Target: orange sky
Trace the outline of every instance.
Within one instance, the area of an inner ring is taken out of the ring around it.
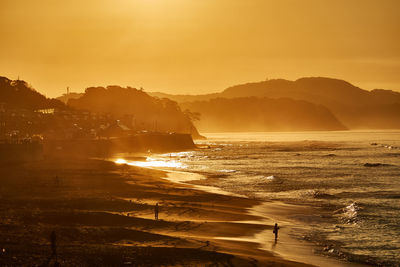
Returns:
[[[84,0],[57,1],[53,0],[0,0],[0,75],[15,79],[19,76],[39,91],[51,97],[60,96],[68,85],[72,91],[82,92],[87,86],[115,84],[125,86],[142,87],[149,91],[161,91],[173,93],[205,93],[218,91],[235,84],[274,78],[296,79],[303,76],[325,76],[345,79],[365,89],[382,88],[400,90],[400,1],[395,0]]]

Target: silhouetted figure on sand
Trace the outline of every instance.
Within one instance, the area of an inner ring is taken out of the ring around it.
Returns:
[[[51,233],[50,237],[51,245],[52,253],[52,257],[55,257],[56,261],[57,261],[56,243],[56,234],[54,230]]]
[[[281,228],[279,228],[277,223],[276,222],[273,230],[274,235],[275,233],[275,241],[277,241],[278,237],[278,230]]]
[[[54,179],[55,185],[58,187],[60,184],[60,180],[57,174]]]
[[[158,220],[159,208],[159,206],[157,202],[154,209],[155,216],[155,220]]]

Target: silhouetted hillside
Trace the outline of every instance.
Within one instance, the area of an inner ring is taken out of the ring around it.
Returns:
[[[266,96],[274,98],[285,97],[289,97],[294,99],[305,100],[317,104],[322,104],[331,110],[337,117],[342,122],[349,128],[400,128],[400,93],[387,90],[374,90],[371,92],[357,87],[347,82],[341,80],[326,78],[302,78],[295,81],[279,80],[273,80],[256,83],[252,83],[230,87],[221,93],[221,97],[233,97],[256,96],[262,97]]]
[[[184,113],[180,108],[176,102],[165,98],[161,99],[150,96],[143,91],[128,87],[124,88],[117,86],[109,86],[107,87],[93,87],[87,88],[83,96],[77,99],[70,99],[67,104],[74,108],[89,110],[89,111],[103,113],[110,113],[116,118],[122,118],[126,124],[130,124],[133,129],[166,132],[191,133],[195,138],[200,136],[191,121],[189,113]]]
[[[395,128],[400,128],[400,93],[389,90],[378,89],[370,91],[364,90],[342,80],[318,77],[312,78],[302,78],[295,81],[291,81],[282,79],[277,79],[239,85],[230,87],[218,94],[214,94],[195,96],[170,95],[164,96],[173,100],[187,102],[206,100],[218,97],[225,98],[231,98],[255,96],[257,97],[280,98],[284,97],[298,100],[302,100],[327,107],[345,126],[351,129],[364,128],[376,129]]]
[[[328,109],[320,105],[316,105],[305,101],[296,100],[285,98],[276,99],[266,98],[248,97],[246,98],[235,98],[231,99],[223,98],[218,98],[207,101],[186,102],[181,104],[182,108],[201,113],[201,120],[196,124],[201,131],[210,131],[214,132],[227,131],[293,131],[316,130],[344,130],[347,128],[342,125]]]
[[[65,108],[65,105],[61,102],[55,99],[51,99],[47,98],[30,87],[25,81],[19,80],[11,80],[5,77],[0,77],[0,103],[5,103],[8,109],[21,109],[32,110],[52,108]]]
[[[296,98],[323,104],[338,104],[354,106],[374,105],[383,104],[391,104],[400,102],[400,93],[395,92],[388,90],[374,90],[371,92],[357,87],[343,80],[317,77],[311,78],[302,78],[295,81],[290,81],[281,79],[271,80],[261,82],[239,85],[228,88],[221,93],[220,97],[237,97],[252,96],[287,97]]]

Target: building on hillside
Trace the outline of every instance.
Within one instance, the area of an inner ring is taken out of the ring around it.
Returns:
[[[118,120],[116,122],[110,125],[104,129],[99,133],[101,136],[109,138],[112,137],[125,137],[131,135],[132,132],[130,128],[129,128],[123,124]]]

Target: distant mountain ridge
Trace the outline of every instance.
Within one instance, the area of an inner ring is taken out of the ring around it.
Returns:
[[[335,102],[343,104],[360,106],[365,105],[391,104],[400,102],[400,93],[389,90],[378,90],[368,91],[355,86],[343,80],[319,77],[313,77],[309,78],[301,78],[295,81],[283,80],[284,79],[271,80],[255,83],[251,83],[229,87],[221,93],[223,97],[237,97],[250,96],[287,97],[306,100],[308,101],[322,103]]]
[[[242,84],[229,87],[219,93],[206,94],[200,95],[177,95],[158,92],[149,92],[150,95],[168,98],[178,102],[186,102],[204,100],[221,97],[222,98],[228,98],[254,96],[263,97],[279,97],[308,98],[312,99],[318,96],[324,98],[335,98],[342,97],[347,94],[352,96],[361,97],[362,102],[358,104],[377,104],[400,103],[400,92],[396,92],[391,90],[379,89],[368,91],[355,86],[350,83],[343,80],[323,77],[306,77],[293,81],[282,79],[273,79],[265,81]],[[346,101],[346,99],[340,99],[338,102]],[[322,93],[327,95],[323,96]]]
[[[261,97],[266,97],[274,99],[285,98],[290,98],[296,100],[301,100],[318,105],[322,105],[329,109],[332,113],[342,123],[348,128],[353,129],[367,128],[370,129],[400,129],[400,93],[389,90],[378,89],[370,91],[362,89],[342,80],[322,77],[310,77],[308,78],[301,78],[295,81],[291,81],[282,79],[277,79],[238,85],[230,87],[219,93],[195,96],[191,95],[161,95],[179,102],[193,111],[203,113],[200,108],[193,109],[195,104],[191,105],[190,102],[205,101],[215,98]],[[152,95],[161,96],[159,93],[151,93]],[[208,119],[203,116],[202,119]]]

